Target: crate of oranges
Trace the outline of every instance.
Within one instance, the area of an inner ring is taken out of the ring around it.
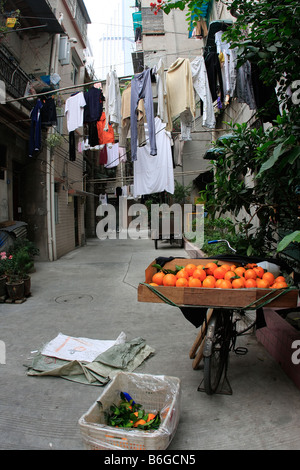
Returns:
[[[205,307],[250,308],[256,308],[266,303],[271,307],[297,307],[298,290],[292,287],[292,278],[281,275],[276,276],[256,264],[247,264],[243,266],[235,265],[230,262],[207,259],[174,259],[160,267],[155,260],[145,269],[145,281],[140,283],[138,287],[138,302],[158,302],[162,303],[168,301],[178,306],[196,305]]]

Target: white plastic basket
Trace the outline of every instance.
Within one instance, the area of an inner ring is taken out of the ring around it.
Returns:
[[[80,432],[87,450],[107,450],[111,449],[124,450],[166,450],[175,434],[178,425],[180,413],[180,379],[175,377],[119,372],[95,403],[90,408],[79,420]],[[127,392],[135,402],[141,404],[145,412],[161,412],[161,424],[157,430],[123,429],[105,425],[105,411],[108,411],[112,404],[118,404],[120,400],[120,392]]]

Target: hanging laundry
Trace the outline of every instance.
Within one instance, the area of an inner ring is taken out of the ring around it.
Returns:
[[[102,90],[93,86],[88,91],[84,93],[84,97],[86,102],[86,105],[84,109],[84,122],[86,123],[97,122],[100,118],[102,114],[103,110],[103,106],[104,98]]]
[[[194,89],[203,103],[203,111],[202,126],[209,128],[214,128],[216,123],[212,98],[211,95],[206,68],[204,58],[203,56],[197,56],[191,63],[192,76]]]
[[[80,92],[70,97],[66,100],[65,109],[65,114],[67,117],[67,122],[68,132],[74,131],[79,128],[83,126],[84,110],[86,103],[83,92]]]
[[[99,197],[99,203],[103,205],[107,205],[107,194],[100,194]]]
[[[237,89],[236,89],[238,101],[240,103],[246,103],[252,111],[256,109],[256,105],[253,88],[252,82],[251,71],[251,65],[249,61],[248,61],[238,68],[237,73]]]
[[[75,131],[71,131],[70,133],[69,131],[69,159],[74,162],[76,159],[76,146]]]
[[[192,37],[193,33],[193,25],[195,21],[200,22],[201,22],[201,26],[203,31],[203,33],[207,35],[207,28],[205,19],[208,18],[210,10],[210,0],[206,0],[208,1],[204,1],[200,7],[196,5],[192,7],[191,14],[191,19],[189,37]],[[205,22],[205,27],[204,25],[202,22]]]
[[[197,22],[196,25],[192,31],[191,37],[197,39],[201,39],[206,38],[208,34],[208,30],[206,21],[204,18],[200,18]]]
[[[279,114],[280,116],[280,109],[277,95],[275,91],[276,83],[272,86],[273,85],[267,85],[261,80],[260,75],[260,70],[258,64],[251,63],[251,77],[253,90],[256,106],[259,111],[259,115],[264,123],[271,122],[276,119]]]
[[[156,117],[155,120],[155,125],[157,148],[157,157],[153,157],[151,154],[151,146],[149,141],[147,138],[147,145],[137,149],[137,159],[134,163],[134,180],[133,191],[134,197],[166,191],[172,194],[174,193],[174,174],[171,144],[171,134],[166,131],[166,124],[162,122],[160,118]],[[146,123],[145,127],[146,139],[148,136],[148,126]]]
[[[105,97],[105,105],[106,123],[105,130],[107,130],[110,122],[116,132],[118,132],[119,125],[121,124],[121,96],[120,92],[119,81],[116,71],[113,70],[107,75]]]
[[[173,158],[175,166],[182,166],[183,161],[182,163],[183,150],[185,142],[179,137],[181,136],[176,136],[178,137],[174,139],[174,143],[172,148],[173,152]]]
[[[107,155],[107,162],[104,166],[106,167],[104,168],[113,168],[119,165],[119,143],[114,143],[116,144],[108,144],[106,145]]]
[[[45,98],[47,97],[43,97],[41,100],[42,104],[41,113],[41,123],[42,127],[49,127],[57,125],[57,118],[56,105],[55,100],[51,97]]]
[[[190,130],[195,114],[195,100],[191,67],[189,59],[179,58],[168,68],[166,79],[167,89],[168,121],[167,130],[172,131],[172,118],[180,115],[183,136],[183,140],[190,140]]]
[[[39,151],[41,149],[42,141],[42,133],[41,118],[42,100],[38,99],[36,104],[32,111],[30,116],[31,118],[30,134],[29,147],[29,157],[33,156],[35,151]]]
[[[224,31],[221,30],[215,33],[215,39],[217,51],[218,52],[221,65],[221,70],[223,82],[223,91],[225,96],[234,97],[235,93],[236,83],[237,54],[237,48],[231,49],[231,45],[227,41],[222,38]]]
[[[121,147],[126,147],[127,143],[127,138],[130,137],[131,115],[131,83],[122,94],[121,109],[122,120],[121,121],[121,130],[120,134],[119,143]],[[145,136],[144,125],[146,117],[144,104],[144,100],[142,99],[138,102],[137,117],[137,125],[138,141],[138,145],[141,146],[145,145]]]
[[[95,147],[99,145],[99,140],[98,129],[97,125],[98,121],[88,122],[88,137],[90,148]]]
[[[213,51],[214,52],[207,52],[204,59],[208,78],[211,95],[213,102],[217,100],[220,93],[221,102],[223,103],[225,95],[224,94],[223,80],[220,63],[219,58],[217,52]]]
[[[154,156],[157,154],[155,128],[153,98],[151,80],[151,70],[147,69],[133,77],[131,83],[131,111],[130,115],[131,117],[131,155],[132,161],[136,161],[137,157],[138,128],[137,123],[137,111],[139,102],[142,98],[144,100],[145,112],[147,121],[150,143],[150,153]]]
[[[108,125],[108,130],[105,130],[106,122],[106,115],[103,111],[100,119],[97,123],[97,127],[99,142],[100,145],[111,143],[115,143],[115,135],[114,130],[111,124]]]
[[[120,142],[119,145],[119,159],[120,163],[126,163],[127,161],[127,155],[126,148],[120,146]]]
[[[158,101],[157,116],[163,121],[161,122],[167,123],[168,121],[167,95],[167,90],[166,77],[164,61],[161,58],[158,63],[157,67],[154,68],[154,72],[156,73],[156,79],[157,87]]]
[[[106,145],[107,144],[99,146],[101,147],[99,157],[99,164],[102,165],[106,165],[108,160],[107,153],[107,149]]]

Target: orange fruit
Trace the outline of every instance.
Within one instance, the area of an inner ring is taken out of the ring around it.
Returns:
[[[284,276],[281,275],[275,278],[275,282],[286,282],[286,280]]]
[[[230,270],[228,270],[225,274],[224,279],[227,280],[232,280],[234,277],[235,279],[236,273]]]
[[[243,278],[239,277],[234,279],[233,279],[231,283],[232,284],[232,288],[236,289],[243,288],[244,288],[244,282],[245,282]]]
[[[232,285],[230,281],[225,279],[223,279],[219,286],[219,288],[225,289],[232,288]]]
[[[223,279],[224,277],[226,272],[227,272],[225,268],[221,267],[217,267],[213,272],[213,276],[217,279]]]
[[[206,271],[207,275],[212,275],[215,269],[218,267],[216,263],[212,262],[208,262],[205,266]]]
[[[189,277],[189,275],[185,268],[182,269],[177,272],[177,279],[183,278],[188,279]]]
[[[245,282],[245,287],[248,288],[253,288],[257,287],[256,279],[249,278],[251,279],[246,279]]]
[[[244,267],[247,269],[252,269],[258,265],[255,263],[249,263]]]
[[[152,282],[157,284],[158,285],[163,285],[163,279],[165,275],[166,274],[162,271],[158,271],[160,272],[155,273],[152,278]]]
[[[262,278],[265,271],[264,270],[261,266],[257,266],[252,269],[256,272],[257,276],[257,277]]]
[[[188,282],[189,283],[189,287],[201,287],[202,285],[201,281],[199,279],[191,277]]]
[[[195,272],[196,266],[196,265],[192,263],[190,263],[186,265],[185,268],[185,269],[189,276],[193,275],[194,270]]]
[[[269,283],[269,285],[272,285],[274,282],[275,281],[275,277],[271,272],[267,271],[263,274],[262,279],[263,279],[267,280]]]
[[[231,268],[231,266],[227,264],[222,264],[221,267],[227,271],[229,271]]]
[[[255,269],[249,268],[248,270],[247,268],[244,274],[245,279],[256,279],[257,277],[257,275],[255,271],[253,270]]]
[[[202,285],[204,287],[210,288],[214,288],[215,287],[216,279],[211,275],[207,275],[205,279],[203,280]]]
[[[215,288],[220,288],[220,284],[222,283],[223,279],[217,279],[215,284]]]
[[[236,271],[234,270],[238,267],[235,265],[230,265],[230,270],[232,271]]]
[[[189,283],[188,279],[187,279],[183,277],[176,280],[176,287],[186,287],[190,284]]]
[[[240,266],[238,267],[233,271],[237,274],[237,275],[241,277],[245,273],[246,269],[244,267]]]
[[[199,279],[201,281],[203,281],[205,279],[206,275],[206,271],[204,269],[200,268],[196,268],[196,269],[193,274],[193,277]]]
[[[176,284],[177,279],[176,275],[169,273],[167,275],[166,273],[163,279],[163,285],[166,286],[175,286]]]
[[[269,288],[270,286],[269,282],[265,279],[261,279],[259,276],[256,280],[257,286],[259,288]]]
[[[153,282],[148,285],[154,286],[158,286],[158,284]]]
[[[288,287],[287,283],[285,282],[276,281],[271,287],[273,289],[277,289],[284,288]]]

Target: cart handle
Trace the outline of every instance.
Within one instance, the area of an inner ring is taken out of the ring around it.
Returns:
[[[227,243],[228,246],[232,252],[236,253],[236,251],[238,251],[231,247],[231,246],[227,240],[225,239],[220,239],[218,240],[214,240],[208,241],[208,244],[219,243],[219,242],[223,242]]]

